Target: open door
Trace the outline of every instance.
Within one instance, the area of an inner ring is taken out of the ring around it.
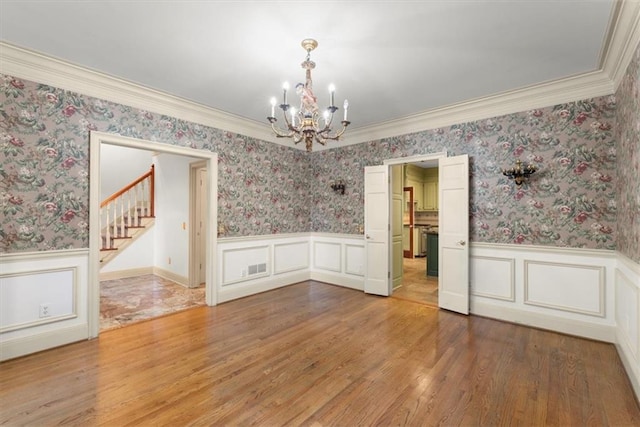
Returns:
[[[454,157],[440,158],[439,163],[439,302],[439,307],[464,314],[468,314],[469,310],[468,232],[469,217],[468,213],[469,187],[469,173],[468,154]]]
[[[391,248],[392,253],[391,258],[392,285],[394,290],[402,285],[403,273],[403,260],[404,256],[403,249],[403,214],[405,206],[403,199],[404,194],[403,187],[403,165],[393,165],[391,169],[391,216],[390,220],[391,224]]]
[[[389,264],[389,174],[387,165],[365,167],[364,187],[365,207],[364,211],[365,239],[365,268],[364,291],[372,294],[389,296],[391,292],[391,282]]]

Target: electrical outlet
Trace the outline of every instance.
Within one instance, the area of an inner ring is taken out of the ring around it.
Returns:
[[[245,269],[241,269],[241,277],[246,277],[247,274],[247,270]]]
[[[50,304],[48,303],[42,303],[44,304],[40,304],[39,315],[40,318],[50,317],[51,315],[50,308]]]

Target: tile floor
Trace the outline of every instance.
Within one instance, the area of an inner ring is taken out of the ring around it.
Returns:
[[[403,258],[403,279],[402,286],[393,291],[392,297],[419,302],[428,305],[438,306],[438,277],[426,276],[426,258]]]
[[[100,281],[100,330],[103,331],[150,319],[197,306],[205,305],[205,292],[204,285],[198,288],[190,289],[169,280],[153,275],[145,275],[136,277],[121,279]]]

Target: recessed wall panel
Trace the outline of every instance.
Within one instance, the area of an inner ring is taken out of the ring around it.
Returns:
[[[511,301],[515,300],[515,258],[488,257],[484,256],[470,256],[470,272],[471,294],[484,297]]]
[[[525,260],[524,270],[525,274],[525,296],[524,300],[526,304],[603,317],[605,315],[604,308],[604,290],[605,284],[604,267]]]
[[[345,273],[360,276],[364,276],[364,245],[359,245],[345,244]]]
[[[293,271],[305,269],[309,267],[309,245],[307,241],[301,242],[278,244],[274,245],[274,274],[278,274]]]
[[[341,271],[341,243],[336,243],[315,241],[313,253],[314,255],[314,268],[324,270],[339,272]]]
[[[39,271],[13,274],[0,276],[0,331],[3,332],[76,317],[77,313],[75,293],[76,283],[76,268]]]

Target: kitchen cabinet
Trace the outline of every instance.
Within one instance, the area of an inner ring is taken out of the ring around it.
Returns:
[[[405,187],[413,187],[414,203],[414,209],[419,211],[424,210],[424,186],[423,169],[414,165],[410,164],[405,166]]]
[[[428,211],[436,211],[439,209],[438,198],[438,168],[425,169],[423,188],[423,210]]]
[[[436,233],[427,233],[427,243],[426,276],[433,276],[438,277],[438,234]]]

